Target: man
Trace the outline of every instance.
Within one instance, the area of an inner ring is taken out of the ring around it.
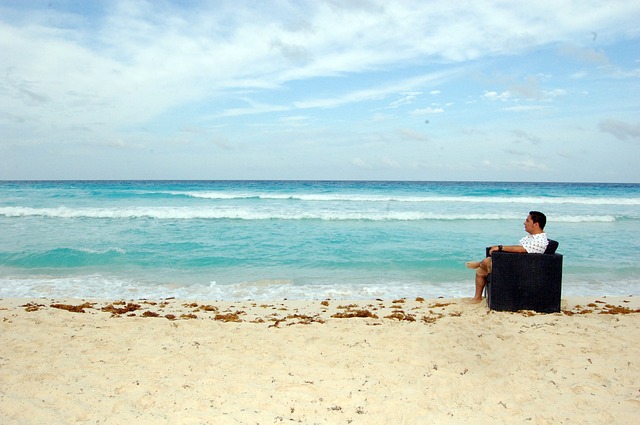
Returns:
[[[476,261],[466,263],[467,268],[476,269],[475,286],[475,294],[471,301],[473,303],[481,303],[483,291],[486,285],[487,275],[491,272],[492,260],[490,254],[496,251],[500,251],[518,253],[544,253],[548,244],[548,240],[544,228],[546,224],[546,217],[543,213],[536,211],[530,211],[524,223],[525,230],[528,234],[519,241],[518,245],[507,246],[499,245],[490,247],[489,256],[480,262]]]

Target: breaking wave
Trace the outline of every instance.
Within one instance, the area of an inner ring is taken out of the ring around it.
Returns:
[[[395,202],[418,203],[469,203],[492,204],[545,204],[600,205],[625,205],[629,206],[640,205],[640,198],[626,198],[604,197],[600,198],[580,197],[556,197],[498,196],[414,196],[343,194],[264,193],[207,191],[173,191],[164,193],[172,195],[215,200],[253,199],[272,200],[292,200],[314,202]]]
[[[377,221],[423,221],[427,220],[438,221],[467,220],[505,220],[522,219],[521,214],[494,214],[486,213],[446,214],[412,211],[353,211],[313,210],[309,211],[295,210],[264,210],[244,208],[145,207],[115,208],[70,208],[66,207],[48,208],[14,207],[1,207],[0,216],[9,217],[40,217],[70,219],[82,218],[95,219],[148,219],[171,220],[206,219],[255,220],[315,220],[338,221],[354,220]],[[621,219],[633,219],[635,217],[606,215],[567,215],[550,217],[555,222],[568,222],[572,223],[587,222],[614,222]]]

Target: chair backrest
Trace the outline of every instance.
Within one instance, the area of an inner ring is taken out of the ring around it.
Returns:
[[[559,244],[557,241],[549,239],[547,247],[544,253],[545,254],[554,254],[556,251],[559,245]]]

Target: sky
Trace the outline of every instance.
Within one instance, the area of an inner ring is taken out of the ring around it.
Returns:
[[[640,183],[640,2],[625,0],[456,1],[362,0],[220,0],[130,1],[106,0],[0,0],[0,179],[271,179],[620,182]]]

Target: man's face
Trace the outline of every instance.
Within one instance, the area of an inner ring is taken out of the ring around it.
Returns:
[[[530,234],[534,231],[534,228],[535,224],[532,219],[530,215],[528,215],[524,223],[525,229],[526,232]]]

